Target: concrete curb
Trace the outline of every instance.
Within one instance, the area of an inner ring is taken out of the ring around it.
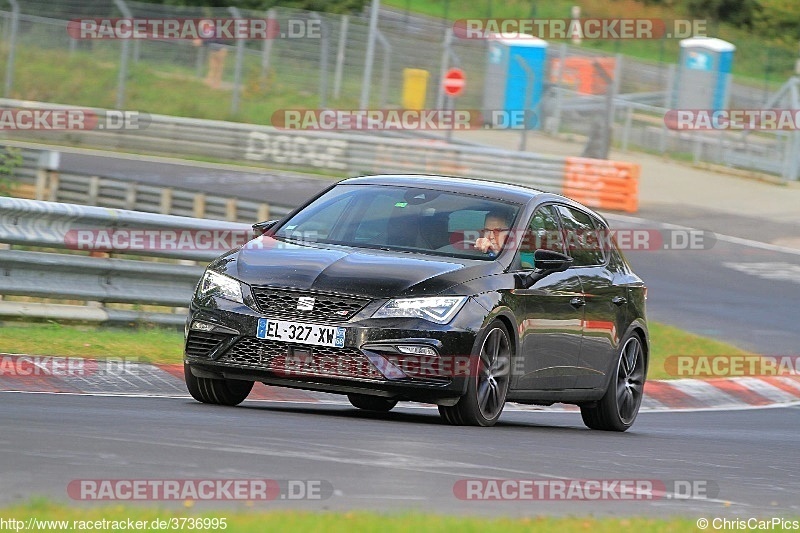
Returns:
[[[39,393],[68,393],[75,394],[168,397],[188,397],[183,378],[183,366],[179,364],[153,364],[114,360],[98,360],[70,357],[30,356],[15,354],[0,354],[0,391]],[[693,379],[655,380],[646,382],[642,411],[714,409],[735,409],[773,406],[800,402],[800,376],[764,376],[750,377],[719,378],[706,380]],[[248,400],[280,402],[349,404],[342,396],[274,387],[257,384]],[[575,406],[557,404],[551,407],[526,406],[510,404],[510,410],[578,410]]]

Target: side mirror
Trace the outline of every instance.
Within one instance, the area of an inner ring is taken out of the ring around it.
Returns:
[[[278,220],[270,220],[266,221],[258,222],[252,225],[255,237],[259,237],[263,235],[280,221]]]
[[[534,263],[536,270],[545,271],[549,273],[565,271],[574,263],[572,258],[562,253],[543,249],[537,249],[534,253]]]
[[[534,257],[535,269],[518,277],[517,280],[521,288],[527,289],[533,286],[536,282],[553,273],[567,270],[573,264],[573,259],[566,255],[558,252],[542,249],[537,249],[533,255]]]

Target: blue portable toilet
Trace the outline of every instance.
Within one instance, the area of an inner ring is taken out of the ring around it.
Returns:
[[[729,88],[735,45],[717,38],[701,37],[693,37],[680,41],[680,59],[672,107],[679,109],[723,109],[728,106],[729,96]]]
[[[489,40],[486,74],[484,82],[483,105],[485,115],[484,122],[500,127],[521,127],[524,123],[528,129],[537,129],[541,126],[538,116],[532,114],[526,122],[523,113],[526,108],[526,93],[529,75],[520,61],[524,61],[533,72],[533,84],[530,100],[530,108],[535,110],[542,97],[546,64],[547,42],[534,36],[523,34],[508,36],[504,34],[497,34]]]

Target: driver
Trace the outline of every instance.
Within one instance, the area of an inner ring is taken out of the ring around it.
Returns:
[[[474,245],[477,250],[495,256],[501,251],[511,231],[511,217],[508,212],[500,210],[492,210],[487,213],[485,217],[484,227],[481,231],[481,236],[476,240]]]

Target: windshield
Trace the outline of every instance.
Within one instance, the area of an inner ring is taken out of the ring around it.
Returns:
[[[294,241],[326,243],[366,248],[407,251],[454,257],[462,257],[491,260],[499,254],[505,243],[488,252],[477,249],[474,243],[488,231],[510,230],[519,211],[519,205],[462,194],[410,187],[369,185],[338,185],[296,214],[276,231],[275,238]],[[487,222],[494,226],[487,230]]]

